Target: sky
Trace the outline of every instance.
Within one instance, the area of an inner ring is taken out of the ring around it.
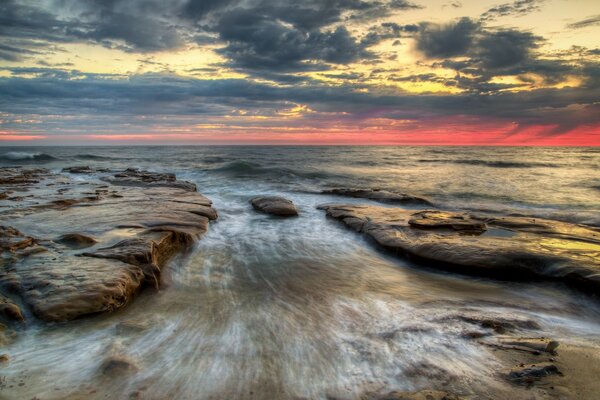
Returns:
[[[600,145],[600,2],[596,0],[517,0],[513,1],[415,0],[0,0],[0,146],[16,145],[207,144],[532,145]]]

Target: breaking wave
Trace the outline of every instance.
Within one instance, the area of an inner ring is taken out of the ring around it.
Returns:
[[[50,161],[57,160],[57,158],[45,153],[39,152],[29,152],[11,151],[0,155],[0,161],[23,162],[31,161],[38,162],[46,162]]]

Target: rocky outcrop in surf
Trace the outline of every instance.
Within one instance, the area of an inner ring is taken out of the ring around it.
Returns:
[[[274,196],[265,196],[263,197],[256,197],[250,200],[250,202],[254,209],[261,212],[282,217],[298,216],[298,211],[293,202],[282,197]]]
[[[430,210],[416,212],[402,209],[363,205],[327,205],[322,207],[328,216],[341,221],[347,226],[366,235],[383,247],[399,254],[430,262],[427,266],[436,266],[450,270],[488,276],[515,279],[542,278],[574,283],[581,288],[587,288],[597,293],[600,291],[600,260],[597,255],[600,250],[600,229],[564,222],[529,217],[500,217],[444,211]]]
[[[192,183],[177,180],[174,174],[162,174],[132,169],[112,174],[79,167],[77,174],[88,174],[85,181],[71,179],[68,175],[52,173],[46,170],[32,170],[13,168],[3,175],[2,189],[11,192],[25,192],[32,196],[10,207],[0,208],[0,251],[2,255],[0,290],[17,298],[38,318],[48,321],[66,321],[86,315],[113,311],[127,305],[144,286],[159,287],[162,268],[174,255],[186,250],[206,232],[210,221],[218,218],[211,201],[196,191]],[[2,299],[2,312],[8,316],[18,316],[16,305]],[[27,230],[36,231],[26,235]]]
[[[381,189],[342,188],[336,188],[324,190],[320,193],[325,194],[366,199],[384,203],[397,204],[405,204],[422,205],[429,206],[433,204],[430,201],[422,197],[415,196],[404,193],[395,192]]]

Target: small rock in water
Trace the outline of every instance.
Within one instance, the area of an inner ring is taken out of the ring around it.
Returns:
[[[10,360],[10,359],[9,355],[5,354],[1,354],[3,355],[0,355],[0,364],[4,364],[9,362]]]
[[[386,190],[378,189],[343,188],[336,188],[321,191],[322,194],[327,194],[372,200],[384,203],[397,204],[431,205],[432,205],[430,201],[424,198],[403,193],[399,193]]]
[[[92,173],[95,171],[93,169],[88,166],[73,166],[71,167],[67,167],[62,169],[62,172],[66,172],[76,174],[87,174]]]
[[[548,363],[543,363],[537,364],[519,366],[512,369],[506,375],[507,379],[514,383],[523,384],[530,384],[547,376],[554,375],[559,375],[560,373],[559,369],[554,364]]]
[[[499,339],[501,346],[511,348],[516,350],[520,350],[539,353],[547,353],[554,354],[560,343],[557,341],[545,338],[501,338]]]
[[[138,367],[133,360],[125,356],[118,355],[114,355],[107,358],[102,364],[100,368],[100,372],[104,375],[114,376],[118,376],[133,373],[138,371]]]
[[[289,200],[282,197],[274,196],[267,197],[257,197],[253,198],[250,202],[255,210],[265,213],[285,217],[294,216],[298,216],[298,211],[293,202]]]
[[[97,241],[90,237],[82,234],[76,233],[69,233],[71,234],[66,234],[57,239],[57,242],[61,243],[71,248],[75,249],[79,249],[89,247],[94,245]]]
[[[11,301],[0,294],[0,317],[3,317],[10,321],[24,322],[24,318],[19,307]]]

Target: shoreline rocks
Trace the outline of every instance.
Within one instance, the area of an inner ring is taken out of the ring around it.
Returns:
[[[416,205],[431,206],[432,204],[428,199],[403,193],[394,192],[386,190],[380,189],[343,188],[335,188],[333,189],[322,190],[321,194],[325,194],[357,198],[361,198],[386,203],[393,204]]]
[[[265,196],[263,197],[255,197],[249,201],[255,210],[264,213],[282,217],[298,216],[298,211],[293,202],[282,197],[274,196]]]
[[[557,280],[570,283],[576,283],[579,288],[586,288],[596,293],[600,293],[600,230],[587,226],[537,218],[517,217],[497,217],[445,211],[427,210],[417,212],[404,209],[365,205],[327,205],[319,207],[330,217],[342,222],[348,227],[364,234],[383,247],[396,253],[423,261],[427,261],[429,266],[478,275],[521,280],[534,278]]]
[[[0,250],[2,263],[0,267],[0,291],[19,297],[38,319],[57,322],[66,321],[87,315],[117,310],[130,302],[141,289],[147,286],[159,288],[161,269],[173,256],[186,250],[206,232],[210,221],[218,218],[211,201],[195,190],[195,185],[177,180],[174,174],[160,174],[132,169],[106,176],[92,176],[99,171],[83,168],[76,173],[90,176],[85,182],[73,181],[68,175],[40,172],[34,180],[29,170],[21,169],[23,177],[19,179],[18,168],[11,169],[12,184],[5,184],[8,190],[27,190],[33,197],[10,207],[0,208]],[[73,233],[74,226],[80,232],[87,233]],[[95,196],[85,196],[92,191]]]

